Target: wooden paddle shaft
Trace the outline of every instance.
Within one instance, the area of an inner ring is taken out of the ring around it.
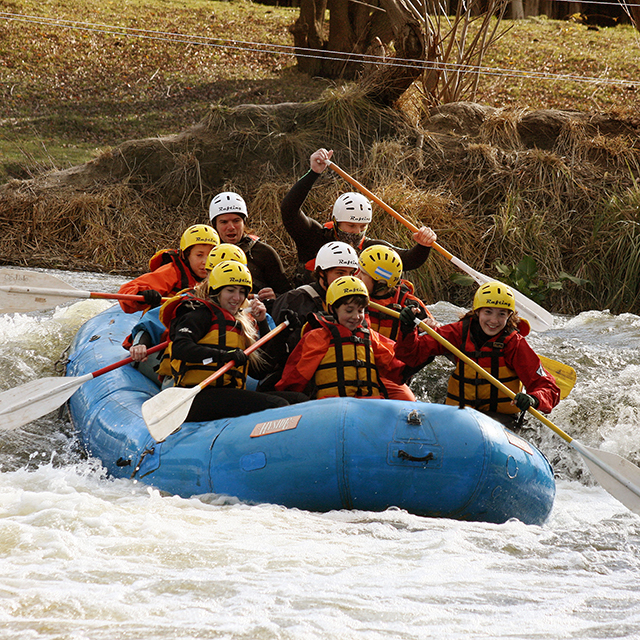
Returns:
[[[377,204],[388,213],[414,233],[418,233],[419,229],[363,185],[340,167],[329,160],[327,162],[328,166],[342,177],[359,191]],[[453,259],[453,255],[435,241],[431,246],[442,255],[449,260]]]
[[[11,293],[38,295],[53,297],[76,298],[112,299],[121,300],[127,300],[131,301],[144,302],[144,298],[142,295],[114,293],[92,292],[75,289],[56,289],[26,286],[7,285],[5,286],[0,286],[0,290]],[[167,298],[162,299],[167,301]]]
[[[474,370],[509,397],[513,399],[516,394],[465,354],[443,337],[425,323],[416,319],[416,323],[420,328],[424,330],[434,339],[441,344],[456,356],[474,369]],[[572,438],[549,420],[542,414],[531,406],[528,411],[566,441],[570,443]],[[370,301],[369,306],[388,315],[398,318],[401,313]]]

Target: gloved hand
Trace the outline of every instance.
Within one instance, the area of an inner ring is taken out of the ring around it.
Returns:
[[[293,310],[289,309],[285,309],[282,314],[282,320],[289,320],[289,329],[293,332],[301,328],[302,323],[297,313]]]
[[[414,314],[413,307],[407,306],[402,309],[399,316],[401,333],[405,336],[412,332],[416,328],[415,321],[416,315]]]
[[[539,402],[537,398],[528,394],[522,392],[518,392],[515,396],[513,400],[513,404],[518,407],[522,411],[526,411],[530,407],[537,408]]]
[[[236,349],[226,352],[226,356],[225,361],[229,361],[231,360],[235,361],[235,364],[239,366],[244,366],[247,362],[249,357],[243,350],[239,349]]]
[[[145,302],[150,308],[154,308],[160,305],[162,301],[162,297],[160,293],[155,290],[151,289],[140,292]]]

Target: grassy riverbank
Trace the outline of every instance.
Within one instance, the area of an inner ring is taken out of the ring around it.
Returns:
[[[29,0],[14,0],[12,14],[74,19],[76,30],[37,23],[33,17],[0,22],[0,185],[0,250],[4,263],[138,274],[157,247],[174,245],[182,228],[203,217],[211,195],[225,187],[239,190],[249,202],[252,226],[262,238],[277,248],[289,268],[295,263],[294,249],[279,220],[279,201],[307,165],[308,154],[320,145],[336,148],[339,163],[405,216],[435,228],[444,247],[478,270],[500,277],[499,263],[509,268],[529,257],[538,273],[525,272],[518,284],[554,311],[572,313],[592,307],[640,313],[640,211],[639,34],[626,26],[593,31],[580,24],[538,18],[516,22],[483,61],[498,71],[482,76],[476,104],[428,114],[410,94],[404,101],[405,112],[385,111],[363,102],[355,90],[296,73],[292,56],[262,52],[264,42],[292,45],[287,29],[298,11],[241,2],[122,2],[97,6],[66,0],[39,5]],[[413,277],[425,297],[467,303],[468,292],[450,281],[454,268],[435,256]],[[320,181],[309,198],[306,210],[323,222],[336,195],[349,187],[334,175]],[[410,234],[386,215],[377,212],[371,233],[406,247]],[[195,35],[235,40],[232,48],[197,45]],[[560,75],[621,79],[623,83],[576,82]],[[44,171],[79,165],[94,157],[96,161],[77,171],[43,176]],[[590,282],[555,289],[564,272]],[[285,102],[305,103],[267,110],[237,105],[275,105]],[[516,79],[507,69],[531,72]],[[545,109],[562,109],[576,112],[539,112]]]
[[[315,99],[330,85],[327,81],[296,73],[292,55],[264,53],[263,42],[291,46],[293,41],[286,28],[296,20],[298,9],[266,6],[243,1],[221,2],[206,0],[129,0],[95,3],[84,0],[55,0],[43,4],[34,0],[13,0],[0,21],[0,183],[11,177],[23,178],[44,169],[63,168],[84,162],[102,150],[127,140],[172,134],[191,126],[205,116],[210,105],[267,104]],[[491,106],[529,109],[566,108],[584,111],[618,111],[621,115],[640,113],[640,35],[629,26],[591,30],[582,24],[536,18],[517,22],[486,56],[484,65],[501,70],[515,69],[549,76],[514,78],[500,71],[482,77],[477,101]],[[558,74],[584,77],[629,80],[629,84],[615,85],[554,79]],[[75,21],[73,29],[54,25],[52,19]],[[204,46],[201,38],[218,38],[206,42],[223,46]]]

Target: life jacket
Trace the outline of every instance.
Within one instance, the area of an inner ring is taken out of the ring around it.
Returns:
[[[311,272],[315,271],[315,257],[305,263],[305,269]],[[334,221],[332,220],[327,222],[323,226],[327,229],[334,229]],[[356,248],[358,252],[362,250],[363,245],[366,238],[364,236]]]
[[[160,312],[160,319],[166,326],[170,326],[171,322],[175,317],[178,307],[189,300],[206,305],[212,313],[212,320],[211,325],[207,333],[198,343],[212,346],[223,350],[246,349],[249,343],[242,329],[242,325],[228,312],[210,301],[196,297],[192,291],[188,291],[172,298],[162,305]],[[219,368],[223,364],[213,361],[207,363],[199,362],[194,363],[182,361],[172,355],[173,342],[170,342],[164,354],[158,371],[159,375],[168,375],[174,378],[175,386],[188,387],[196,386]],[[209,386],[220,387],[245,388],[247,372],[247,365],[240,367],[235,365],[221,376],[212,382]]]
[[[511,399],[459,358],[457,365],[448,382],[446,405],[469,406],[484,412],[488,411],[509,414],[520,413],[520,409],[511,404]],[[514,371],[505,365],[504,348],[507,341],[515,336],[515,330],[507,331],[490,339],[478,350],[475,345],[470,334],[471,317],[467,317],[462,319],[462,338],[460,350],[508,388],[515,394],[522,390],[522,384]]]
[[[314,380],[317,391],[316,398],[335,397],[387,397],[386,391],[379,379],[370,338],[370,332],[366,326],[362,326],[352,332],[333,321],[333,317],[318,313],[309,315],[309,329],[323,327],[331,334],[330,345],[315,373]]]
[[[399,284],[390,291],[388,296],[384,298],[379,298],[372,296],[371,299],[378,304],[396,311],[400,311],[406,306],[408,301],[412,300],[418,303],[421,309],[427,316],[432,317],[431,313],[426,308],[422,302],[414,295],[414,288],[412,283],[406,280],[402,279]],[[400,327],[400,322],[399,318],[391,316],[382,312],[369,308],[368,312],[370,328],[387,337],[394,341],[397,341]]]
[[[236,245],[241,248],[248,257],[251,257],[251,250],[255,244],[259,241],[259,236],[251,234],[245,234]]]
[[[161,249],[154,254],[149,261],[149,268],[151,272],[166,264],[172,263],[177,272],[180,276],[180,282],[172,293],[176,293],[184,289],[195,287],[198,282],[188,265],[181,256],[179,251],[172,249]]]

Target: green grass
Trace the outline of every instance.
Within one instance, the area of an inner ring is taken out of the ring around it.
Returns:
[[[128,140],[176,133],[196,123],[206,114],[211,104],[273,103],[310,100],[319,96],[329,85],[327,81],[297,73],[293,56],[122,36],[102,32],[0,19],[0,183],[12,177],[26,177],[47,167],[65,168],[93,158],[98,151]],[[629,85],[619,87],[555,80],[517,79],[500,75],[483,76],[477,101],[496,106],[611,111],[634,115],[640,112],[640,34],[627,25],[591,31],[582,25],[536,18],[517,22],[485,57],[485,64],[490,67],[629,79]],[[255,4],[246,1],[170,0],[88,2],[84,0],[14,0],[2,4],[5,12],[213,38],[293,46],[287,27],[296,20],[299,10]]]

